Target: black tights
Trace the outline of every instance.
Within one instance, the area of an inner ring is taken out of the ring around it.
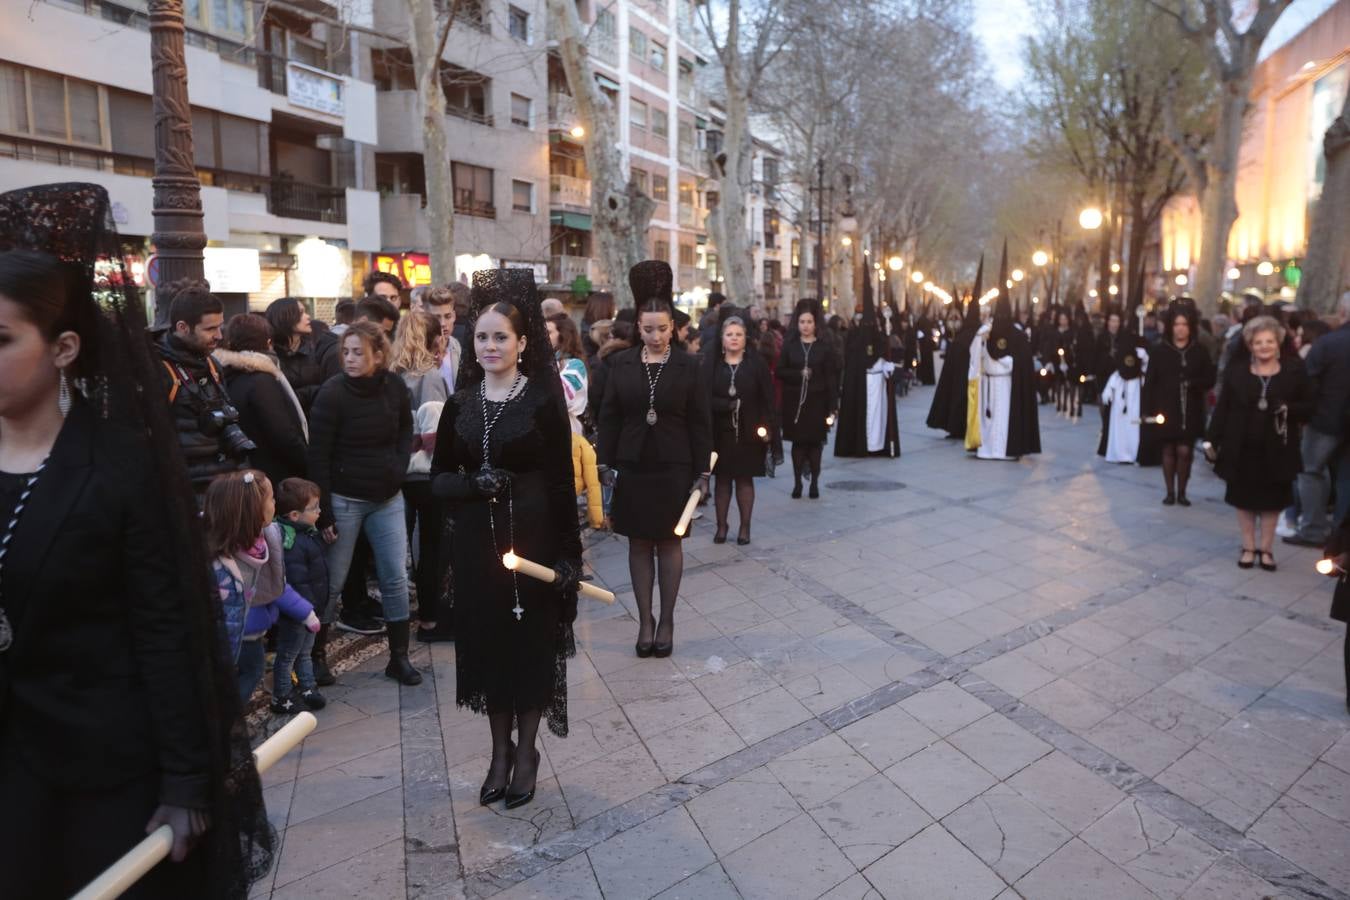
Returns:
[[[1194,451],[1190,442],[1167,442],[1162,445],[1162,466],[1168,497],[1185,496],[1191,473]]]
[[[812,484],[816,483],[820,475],[823,445],[819,443],[813,443],[797,441],[792,444],[792,459],[795,483],[796,488],[800,489],[804,468],[808,471]]]
[[[715,478],[715,488],[714,492],[718,534],[725,534],[728,527],[728,519],[732,490],[734,485],[740,522],[738,534],[741,539],[749,539],[755,496],[753,477],[724,477],[718,474]]]
[[[492,737],[492,756],[487,783],[495,788],[505,786],[508,771],[514,767],[509,786],[512,794],[525,793],[535,783],[538,767],[535,745],[542,711],[537,709],[512,712],[490,713],[489,720]],[[518,730],[518,744],[512,757],[510,741],[513,721]]]
[[[645,644],[653,641],[652,600],[658,572],[660,589],[660,623],[655,628],[656,640],[660,643],[670,643],[673,635],[673,614],[682,576],[683,564],[682,539],[674,538],[656,541],[630,538],[629,543],[630,578],[639,614],[639,642]]]

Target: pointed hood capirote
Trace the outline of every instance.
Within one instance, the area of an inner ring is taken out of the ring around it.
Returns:
[[[996,287],[998,291],[989,338],[987,342],[987,352],[993,359],[1000,359],[1009,353],[1012,339],[1015,331],[1009,290],[1007,287],[1008,279],[1007,242],[1005,237],[1003,246]]]
[[[973,337],[974,333],[979,327],[981,322],[980,301],[982,294],[983,266],[983,254],[981,254],[978,264],[971,299],[966,306],[962,326],[962,332],[970,328],[970,336]]]
[[[673,295],[673,272],[668,263],[660,260],[644,260],[631,268],[628,277],[636,308],[641,311],[653,304],[666,307],[673,314],[674,310]]]

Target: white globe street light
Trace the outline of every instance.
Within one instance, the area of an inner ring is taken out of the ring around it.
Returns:
[[[1014,282],[1021,282],[1025,276],[1024,270],[1017,268],[1011,272],[1011,277]]]
[[[1033,263],[1038,267],[1043,267],[1049,263],[1049,255],[1043,250],[1038,250],[1033,253],[1032,258]]]
[[[1079,223],[1081,227],[1087,230],[1096,230],[1102,226],[1104,219],[1102,211],[1096,207],[1087,207],[1080,212],[1079,219]]]
[[[1236,281],[1240,279],[1241,275],[1241,271],[1236,266],[1227,270],[1227,278],[1231,281]]]
[[[1183,287],[1189,283],[1189,277],[1184,273],[1178,273],[1174,280],[1176,285]]]
[[[923,273],[919,271],[914,271],[911,276],[911,280],[917,284],[924,282],[924,277]]]
[[[1259,276],[1267,277],[1274,273],[1274,266],[1272,262],[1268,261],[1263,261],[1258,264],[1256,271]]]
[[[887,264],[891,271],[899,272],[903,267],[905,261],[899,256],[892,256],[888,259]]]

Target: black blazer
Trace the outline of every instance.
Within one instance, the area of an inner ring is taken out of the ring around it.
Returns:
[[[599,419],[598,462],[613,466],[622,463],[635,464],[641,460],[645,440],[655,441],[656,460],[665,463],[691,465],[696,473],[706,471],[713,448],[708,389],[703,376],[702,359],[674,348],[656,387],[655,404],[658,420],[654,427],[646,424],[650,388],[641,363],[642,348],[638,346],[610,356]]]
[[[0,739],[41,780],[73,789],[102,790],[158,774],[161,802],[190,807],[208,807],[209,757],[204,705],[199,701],[197,670],[204,662],[193,658],[184,606],[202,580],[185,579],[175,558],[163,496],[144,437],[126,427],[99,420],[91,410],[81,404],[72,408],[15,530],[5,562],[4,603],[15,630],[14,645],[0,656]]]

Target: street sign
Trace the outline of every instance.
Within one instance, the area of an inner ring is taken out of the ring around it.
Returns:
[[[145,279],[152,287],[156,286],[159,278],[159,263],[157,253],[150,256],[146,263],[145,272]]]

